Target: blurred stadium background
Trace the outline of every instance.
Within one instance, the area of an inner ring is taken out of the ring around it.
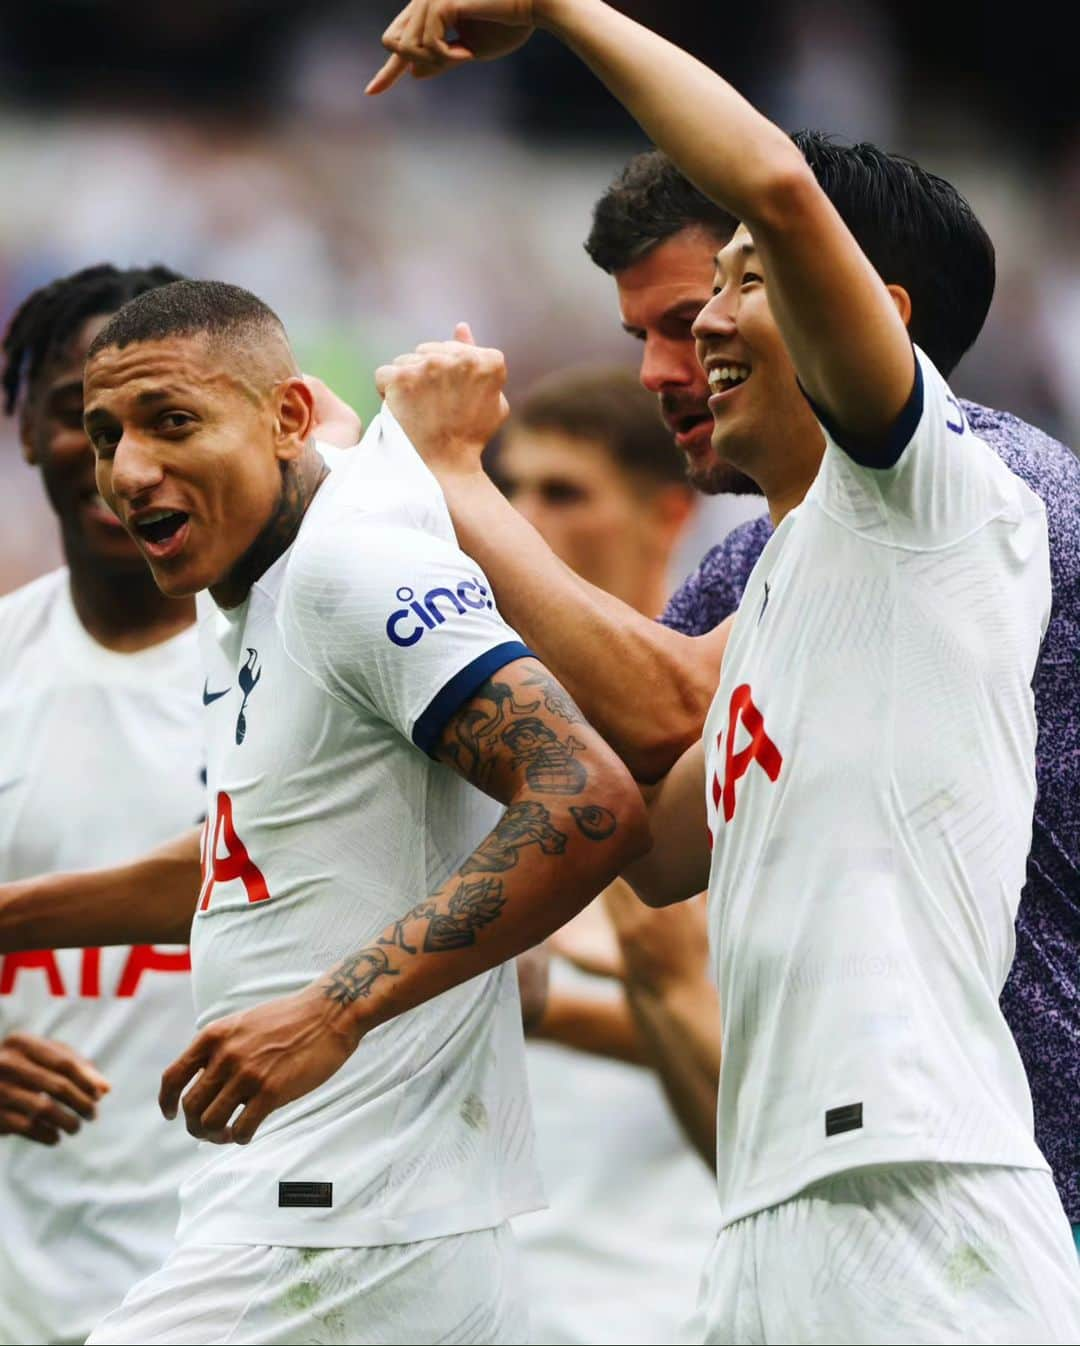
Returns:
[[[370,373],[376,364],[469,318],[479,338],[508,352],[512,394],[544,371],[583,360],[636,361],[637,347],[618,330],[611,282],[591,265],[581,248],[594,198],[641,140],[631,122],[575,60],[542,35],[511,60],[428,83],[404,82],[389,98],[364,100],[363,86],[382,60],[378,37],[397,4],[276,0],[39,0],[0,10],[0,316],[5,320],[30,289],[75,268],[105,259],[122,265],[158,260],[191,274],[246,284],[275,307],[291,330],[303,362],[370,416],[376,404]],[[693,0],[623,0],[622,7],[719,68],[783,126],[813,126],[913,154],[958,184],[973,202],[998,245],[999,287],[987,330],[953,382],[963,394],[1016,412],[1077,447],[1080,438],[1080,91],[1068,45],[1046,11],[1005,15],[977,1],[775,0],[765,5]],[[39,483],[21,462],[11,422],[0,429],[0,593],[57,564],[60,552]],[[717,530],[715,521],[697,530],[696,551]]]

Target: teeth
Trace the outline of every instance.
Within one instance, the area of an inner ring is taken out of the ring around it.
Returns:
[[[176,511],[166,509],[151,511],[143,516],[137,521],[141,525],[153,524],[167,518],[171,517]]]
[[[741,364],[733,364],[728,366],[713,367],[708,373],[708,382],[711,390],[715,392],[722,391],[729,386],[734,386],[748,378],[750,371],[749,367]]]

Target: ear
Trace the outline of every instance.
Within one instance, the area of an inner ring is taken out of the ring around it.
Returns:
[[[299,458],[312,435],[315,421],[314,398],[311,390],[300,375],[280,382],[276,390],[277,403],[275,417],[276,456],[283,461]]]
[[[912,307],[910,296],[902,286],[890,284],[886,287],[906,327],[910,327]]]

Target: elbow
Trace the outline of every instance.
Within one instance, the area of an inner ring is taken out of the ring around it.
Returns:
[[[614,849],[610,856],[610,862],[613,867],[610,877],[614,877],[626,867],[645,856],[652,849],[652,838],[647,807],[638,786],[627,771],[620,771],[606,793],[610,802],[608,806],[618,822],[613,837]]]
[[[792,142],[789,154],[784,154],[768,171],[759,191],[755,196],[753,219],[746,221],[752,231],[765,231],[771,234],[802,232],[806,221],[820,205],[824,193],[811,168]]]

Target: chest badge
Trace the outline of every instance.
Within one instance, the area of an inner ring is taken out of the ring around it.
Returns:
[[[258,655],[255,649],[248,647],[248,658],[238,675],[238,682],[243,698],[237,718],[235,740],[238,745],[243,743],[247,732],[246,709],[248,701],[261,677],[261,669],[258,663]]]

